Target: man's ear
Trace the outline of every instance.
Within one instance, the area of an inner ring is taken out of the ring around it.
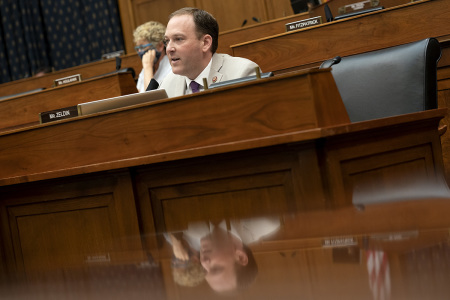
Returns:
[[[246,252],[241,249],[236,249],[235,252],[235,261],[239,264],[243,266],[246,266],[248,263],[248,257],[246,253]]]
[[[202,48],[204,52],[206,52],[210,51],[210,50],[212,46],[212,38],[209,34],[205,34],[203,37],[203,48]]]

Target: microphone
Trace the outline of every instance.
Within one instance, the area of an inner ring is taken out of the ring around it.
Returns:
[[[258,19],[259,18],[254,17],[252,17],[252,20],[258,23],[262,22]]]
[[[242,24],[241,26],[242,28],[245,24],[246,26],[247,20],[248,19],[245,19]]]
[[[333,17],[333,16],[329,7],[328,4],[325,4],[324,9],[327,22],[330,22],[334,20]]]
[[[120,57],[116,57],[116,71],[120,70],[121,68],[121,59]]]
[[[341,61],[341,57],[339,56],[334,57],[333,59],[325,61],[320,67],[320,69],[325,68],[329,68],[336,64],[337,64]]]

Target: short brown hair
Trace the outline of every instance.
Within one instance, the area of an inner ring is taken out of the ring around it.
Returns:
[[[178,10],[174,12],[169,16],[169,21],[173,17],[179,15],[192,15],[196,29],[197,35],[199,39],[206,34],[210,35],[212,38],[212,43],[211,52],[214,54],[217,50],[218,46],[219,26],[215,18],[209,13],[203,10],[196,8],[189,7],[185,7]]]

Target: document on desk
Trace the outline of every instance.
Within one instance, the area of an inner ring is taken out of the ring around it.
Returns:
[[[145,103],[161,99],[165,99],[169,97],[164,89],[157,90],[154,90],[142,93],[138,93],[105,99],[82,103],[77,105],[40,113],[39,118],[41,124],[64,119],[101,112],[133,105]]]

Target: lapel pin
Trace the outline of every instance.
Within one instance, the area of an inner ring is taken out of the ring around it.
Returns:
[[[214,76],[212,79],[212,80],[214,84],[217,80],[217,76]]]

